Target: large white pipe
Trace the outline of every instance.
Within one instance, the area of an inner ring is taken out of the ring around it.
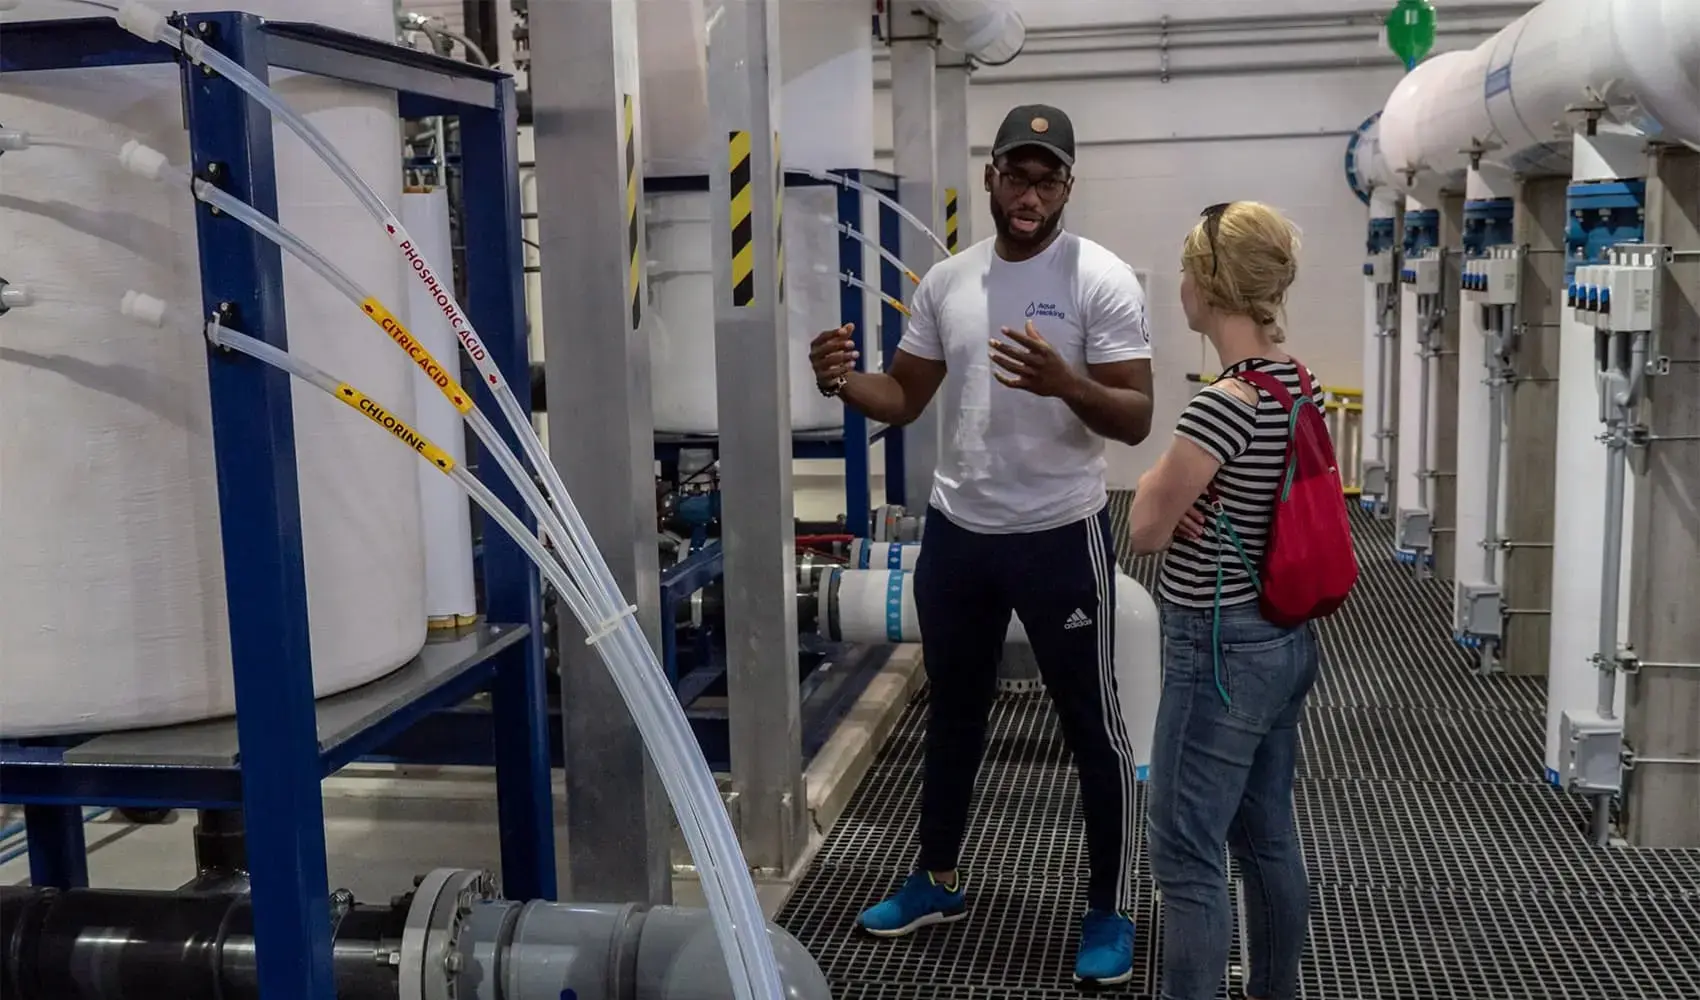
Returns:
[[[1568,170],[1571,153],[1567,107],[1596,99],[1604,102],[1610,118],[1648,136],[1688,142],[1700,141],[1700,5],[1690,0],[1546,0],[1472,51],[1437,54],[1407,75],[1387,102],[1380,124],[1380,152],[1397,182],[1411,190],[1421,190],[1425,181],[1456,185],[1470,162],[1466,150],[1476,143],[1488,148],[1485,159],[1525,174],[1562,174]],[[1406,170],[1420,172],[1414,185],[1403,178]]]
[[[1118,572],[1116,579],[1116,606],[1113,666],[1122,714],[1128,728],[1140,780],[1147,776],[1161,684],[1161,627],[1157,606],[1148,591],[1134,579]],[[912,572],[881,569],[857,570],[835,569],[822,577],[819,590],[822,634],[837,641],[873,643],[918,642],[922,639],[914,605]],[[1011,616],[1005,642],[1028,644],[1027,634],[1018,616]]]
[[[915,8],[940,23],[940,42],[946,47],[965,54],[981,63],[999,65],[1012,60],[1021,50],[1025,42],[1026,27],[1015,0],[917,0]]]

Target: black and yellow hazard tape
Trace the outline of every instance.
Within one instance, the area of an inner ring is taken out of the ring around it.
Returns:
[[[945,194],[945,215],[946,245],[949,253],[954,254],[959,250],[958,210],[958,191],[954,188],[947,188]]]
[[[624,95],[623,101],[622,133],[626,175],[625,206],[628,222],[627,236],[629,263],[629,285],[631,322],[634,330],[641,328],[643,298],[642,294],[639,220],[638,211],[640,182],[635,144],[635,103],[632,95]]]
[[[781,158],[780,134],[776,130],[773,135],[772,159],[774,178],[775,244],[776,276],[776,295],[778,303],[783,304],[785,300],[785,263],[783,233],[784,194],[785,190],[784,175]]]
[[[749,131],[731,131],[729,135],[729,166],[730,174],[731,276],[734,307],[747,307],[753,304],[755,297],[753,229],[752,166],[751,138]]]

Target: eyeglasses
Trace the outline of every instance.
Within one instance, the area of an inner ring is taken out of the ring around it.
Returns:
[[[1053,200],[1063,194],[1069,182],[1065,177],[1049,176],[1035,180],[1023,174],[1013,172],[994,166],[994,170],[1003,183],[1009,187],[1011,194],[1017,197],[1025,193],[1031,188],[1036,188],[1043,199]]]
[[[1204,231],[1207,238],[1212,258],[1212,267],[1211,276],[1215,277],[1218,273],[1220,256],[1218,248],[1218,234],[1221,218],[1233,203],[1227,202],[1209,206],[1200,214],[1204,221]]]

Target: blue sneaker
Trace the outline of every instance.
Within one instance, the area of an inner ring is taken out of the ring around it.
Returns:
[[[1126,983],[1132,979],[1135,927],[1132,920],[1118,913],[1093,910],[1084,919],[1074,976],[1075,982],[1086,985],[1112,986]]]
[[[916,872],[910,876],[896,895],[870,908],[860,916],[858,922],[864,931],[877,937],[892,938],[905,936],[924,926],[956,922],[967,915],[965,896],[965,881],[959,873],[956,888],[952,890],[938,884],[928,872]]]

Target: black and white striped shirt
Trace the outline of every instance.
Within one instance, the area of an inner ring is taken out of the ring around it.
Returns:
[[[1289,416],[1277,401],[1260,391],[1256,408],[1214,384],[1197,393],[1180,415],[1175,433],[1195,443],[1222,463],[1212,484],[1252,566],[1259,567],[1266,545],[1274,499],[1282,481],[1289,434]],[[1256,587],[1230,540],[1218,530],[1203,498],[1196,505],[1206,512],[1206,533],[1198,540],[1175,539],[1165,554],[1158,593],[1165,600],[1184,606],[1209,609],[1215,603],[1218,560],[1221,566],[1221,604],[1227,606],[1256,600]],[[1263,371],[1279,379],[1296,398],[1302,390],[1294,362],[1253,358],[1226,369],[1223,378],[1248,370]],[[1318,407],[1323,404],[1322,392],[1313,372],[1307,372]]]

